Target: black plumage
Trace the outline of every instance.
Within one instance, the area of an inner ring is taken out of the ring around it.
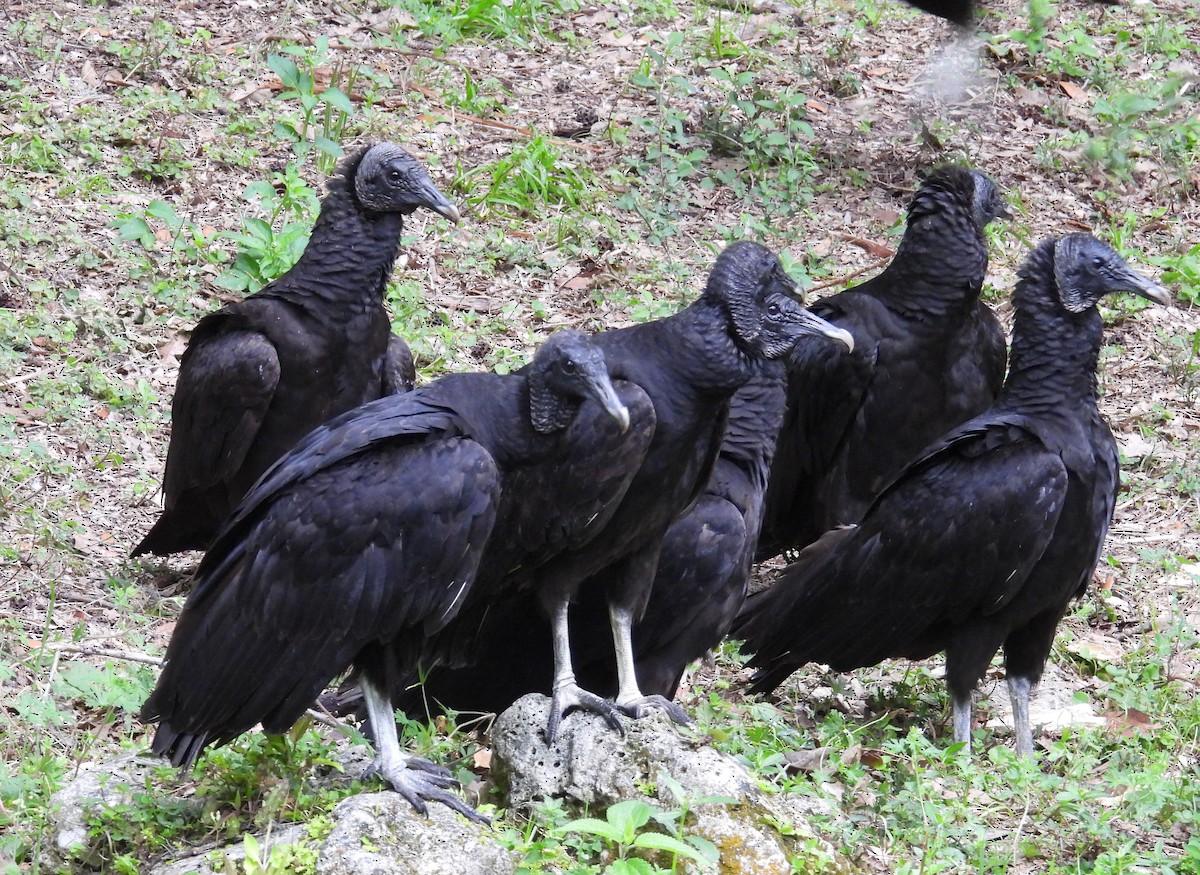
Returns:
[[[719,255],[700,299],[675,316],[597,335],[593,340],[604,350],[612,376],[640,385],[653,402],[656,424],[651,445],[627,493],[600,536],[581,548],[563,552],[531,574],[517,573],[502,584],[509,590],[533,590],[551,620],[553,646],[551,738],[564,712],[577,707],[598,711],[616,726],[616,712],[639,717],[647,707],[662,707],[679,720],[684,714],[662,696],[644,696],[635,677],[631,625],[643,612],[653,583],[663,540],[670,525],[703,491],[724,435],[731,395],[761,370],[764,361],[784,354],[802,334],[822,333],[849,341],[847,334],[809,315],[792,296],[796,288],[770,249],[744,240],[729,247]],[[574,676],[568,606],[581,588],[602,591],[595,599],[605,607],[615,643],[617,679],[615,705],[580,687]],[[489,597],[464,610],[451,633],[457,645],[442,662],[458,666],[479,664],[477,649],[483,642],[496,642],[500,652],[509,646],[505,636],[528,639],[528,626],[516,637],[508,627],[523,614],[506,595],[502,601]],[[486,656],[482,670],[515,691],[527,683],[517,670],[494,670],[496,659]]]
[[[944,19],[961,28],[967,28],[974,24],[979,4],[976,0],[904,0],[907,4],[924,12]],[[1105,5],[1118,5],[1121,0],[1090,0]]]
[[[1005,337],[997,319],[980,297],[989,259],[984,228],[994,217],[1007,215],[1001,195],[986,176],[964,168],[948,167],[935,170],[922,184],[909,207],[907,228],[893,260],[883,272],[854,288],[814,303],[811,311],[851,333],[855,344],[850,353],[825,340],[797,345],[789,358],[788,410],[778,440],[769,482],[758,558],[766,558],[808,544],[833,527],[856,522],[882,488],[930,441],[991,405],[1004,379]]]
[[[733,396],[729,422],[709,482],[693,506],[670,526],[664,538],[652,589],[644,614],[634,623],[632,637],[637,682],[643,693],[673,699],[685,668],[720,643],[745,599],[773,447],[783,411],[786,379],[781,362],[770,362]],[[549,621],[538,609],[537,594],[527,591],[491,605],[489,619],[472,643],[474,662],[465,668],[435,667],[399,698],[397,705],[413,715],[444,708],[468,712],[500,712],[529,691],[551,691],[554,672]],[[609,697],[617,695],[618,681],[603,576],[583,587],[570,611],[570,639],[577,680],[584,688]]]
[[[280,459],[242,501],[205,555],[168,647],[162,675],[142,711],[142,719],[160,721],[152,751],[189,766],[206,745],[223,743],[261,722],[267,732],[280,733],[292,725],[334,677],[354,666],[376,731],[378,756],[373,769],[421,811],[424,799],[436,799],[467,813],[462,801],[444,791],[449,775],[400,752],[387,691],[408,680],[429,638],[453,619],[485,562],[578,543],[596,519],[606,517],[602,502],[620,496],[641,459],[652,430],[631,428],[630,404],[645,415],[650,403],[636,387],[613,388],[600,351],[577,332],[562,332],[545,342],[525,375],[450,375],[414,392],[377,399],[318,428]],[[572,505],[562,500],[548,516],[539,503],[570,490]],[[610,469],[600,469],[600,459],[618,459]]]
[[[414,375],[411,355],[402,340],[393,336],[383,302],[386,285],[399,249],[404,216],[423,206],[457,222],[459,211],[436,189],[424,167],[400,147],[385,142],[351,155],[331,180],[305,252],[289,271],[253,295],[204,317],[194,329],[181,363],[172,405],[172,429],[163,483],[164,511],[132,555],[205,548],[231,510],[267,467],[312,429],[336,415],[382,395],[411,389]]]
[[[967,27],[973,23],[975,15],[975,0],[904,0],[907,4],[924,12],[944,19],[962,28]]]
[[[1103,295],[1127,290],[1167,304],[1166,291],[1130,268],[1110,247],[1083,233],[1041,243],[1023,266],[1014,295],[1015,316],[1009,373],[1001,395],[989,410],[958,427],[930,446],[882,493],[856,527],[831,532],[803,553],[772,588],[750,597],[731,634],[744,640],[757,668],[753,690],[774,690],[794,669],[813,660],[841,670],[873,665],[888,657],[923,658],[945,650],[947,683],[954,703],[954,740],[970,744],[971,694],[996,652],[1003,647],[1019,753],[1033,754],[1028,692],[1039,681],[1058,623],[1072,599],[1084,593],[1099,558],[1113,510],[1119,480],[1116,444],[1097,407],[1096,368],[1104,325],[1095,305]]]

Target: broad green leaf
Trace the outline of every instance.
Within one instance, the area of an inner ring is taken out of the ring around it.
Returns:
[[[299,80],[299,71],[294,61],[281,55],[269,55],[267,61],[269,68],[278,75],[282,83],[289,88],[296,88]]]
[[[605,816],[609,823],[618,828],[624,837],[622,843],[628,843],[633,840],[636,835],[637,830],[646,825],[654,811],[650,805],[637,800],[626,800],[613,805],[606,811]]]
[[[710,863],[716,865],[720,859],[720,851],[714,843],[700,836],[694,835],[687,835],[684,840],[694,847],[701,856]]]
[[[322,96],[326,103],[347,114],[353,114],[354,108],[350,98],[342,91],[338,88],[334,87],[329,87],[323,92]]]
[[[148,249],[153,247],[155,242],[154,234],[143,219],[136,217],[131,217],[120,220],[115,223],[120,240],[136,240],[144,247]]]
[[[611,823],[592,818],[584,818],[568,822],[552,831],[556,833],[573,832],[596,835],[615,843],[622,843],[623,833]]]
[[[314,145],[320,152],[333,157],[340,157],[344,154],[344,150],[336,141],[317,134],[314,138]]]
[[[154,200],[148,206],[146,212],[151,215],[161,220],[173,229],[180,225],[181,221],[172,205],[162,200]]]
[[[702,862],[706,859],[697,848],[679,839],[658,833],[642,833],[632,842],[630,846],[664,851]]]

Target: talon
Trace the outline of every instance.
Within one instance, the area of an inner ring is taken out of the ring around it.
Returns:
[[[563,717],[571,710],[585,710],[600,715],[609,726],[623,736],[626,732],[617,715],[624,713],[620,707],[608,700],[581,688],[577,684],[572,683],[562,685],[554,690],[546,733],[548,743],[553,744]]]
[[[428,816],[427,801],[440,802],[472,821],[490,825],[490,819],[476,811],[459,797],[449,792],[445,788],[457,786],[458,782],[447,768],[420,757],[408,757],[400,768],[385,766],[378,756],[364,772],[364,777],[377,775],[399,794],[421,815]]]
[[[649,715],[652,710],[662,710],[675,723],[681,725],[687,725],[691,723],[691,719],[677,703],[657,695],[644,696],[621,703],[617,703],[617,708],[623,713],[635,719],[640,719]]]

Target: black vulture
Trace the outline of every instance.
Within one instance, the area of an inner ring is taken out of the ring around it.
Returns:
[[[696,503],[667,529],[651,594],[643,616],[634,624],[632,637],[637,681],[643,693],[673,698],[686,666],[718,645],[745,599],[775,436],[783,414],[786,379],[782,363],[773,360],[733,395],[728,426],[709,481]],[[458,711],[499,713],[528,691],[551,691],[554,671],[549,622],[539,611],[537,593],[525,592],[491,603],[488,621],[471,642],[472,664],[460,667],[436,666],[396,700],[409,715],[424,715],[435,705]],[[615,696],[618,688],[612,638],[607,621],[606,589],[600,576],[583,587],[570,611],[570,640],[579,684],[604,696]],[[524,635],[512,635],[513,628],[523,628]]]
[[[907,228],[893,260],[883,272],[856,287],[814,303],[811,310],[854,335],[854,352],[847,352],[826,341],[798,344],[790,355],[788,411],[779,436],[770,477],[758,554],[760,560],[812,542],[828,529],[856,522],[880,490],[923,448],[947,430],[988,408],[1004,382],[1005,337],[996,317],[980,298],[989,258],[984,228],[994,217],[1007,215],[1001,194],[985,175],[956,166],[936,169],[920,187],[909,207]]]
[[[181,363],[172,405],[172,428],[165,469],[163,514],[132,554],[165,554],[206,547],[232,509],[267,467],[316,426],[355,406],[412,386],[412,359],[405,343],[390,332],[390,321],[383,303],[386,285],[399,250],[404,217],[423,205],[457,223],[460,213],[436,188],[425,169],[398,145],[381,143],[347,157],[330,183],[304,254],[289,271],[253,295],[204,317],[194,329]]]
[[[288,730],[332,679],[353,666],[378,740],[374,770],[422,812],[424,799],[439,800],[470,816],[470,808],[443,789],[451,783],[447,772],[400,752],[388,691],[411,674],[428,638],[453,619],[479,572],[492,531],[519,535],[525,545],[580,537],[569,526],[587,527],[605,508],[583,506],[584,491],[618,501],[649,443],[653,427],[649,401],[637,387],[613,388],[600,350],[578,332],[560,332],[543,344],[525,375],[460,374],[448,376],[413,392],[382,398],[342,415],[313,431],[273,466],[239,504],[204,557],[169,644],[161,678],[142,710],[141,719],[160,722],[151,750],[186,768],[208,744],[222,744],[259,723],[271,734]],[[575,505],[550,518],[534,519],[525,510],[542,494],[557,495],[572,488]],[[626,400],[639,407],[650,428],[633,429]],[[600,469],[600,460],[615,458],[609,469]],[[632,441],[632,459],[620,457]]]
[[[636,679],[631,625],[643,612],[652,586],[664,536],[675,519],[696,500],[707,482],[724,435],[731,396],[764,367],[764,361],[781,356],[803,335],[817,333],[851,342],[848,334],[808,314],[792,296],[797,288],[770,249],[745,240],[729,246],[718,257],[700,299],[671,317],[596,335],[594,341],[604,350],[612,376],[639,385],[653,401],[656,422],[652,444],[630,487],[601,535],[580,548],[565,551],[530,573],[520,568],[497,584],[508,591],[533,590],[552,623],[553,665],[550,681],[553,699],[548,734],[552,739],[564,714],[573,707],[596,711],[618,728],[617,712],[638,718],[650,707],[664,708],[676,720],[686,719],[681,710],[660,695],[644,696]],[[580,588],[601,587],[616,650],[616,700],[611,703],[578,685],[573,670],[568,607]],[[512,608],[511,595],[498,598],[481,585],[450,629],[437,660],[449,666],[479,664],[472,652],[476,644],[517,638],[523,648],[530,627],[525,625],[518,636],[511,631],[510,616],[518,622],[530,612]],[[506,668],[495,673],[500,682],[519,688],[512,675]]]
[[[907,4],[924,12],[944,19],[964,29],[970,27],[974,22],[978,5],[977,0],[904,0]],[[1117,5],[1120,0],[1091,0],[1106,5]]]
[[[927,13],[944,19],[962,28],[966,28],[973,23],[975,12],[975,0],[904,0],[907,4]]]
[[[1042,674],[1057,625],[1072,599],[1083,594],[1098,561],[1111,518],[1118,484],[1118,455],[1111,432],[1097,409],[1096,368],[1104,327],[1096,305],[1103,295],[1126,290],[1168,304],[1168,292],[1128,266],[1114,250],[1085,233],[1041,242],[1022,267],[1014,296],[1015,316],[1009,373],[1001,395],[989,410],[957,427],[930,446],[883,491],[857,526],[830,532],[805,551],[773,587],[750,597],[730,636],[744,639],[758,669],[751,689],[769,692],[806,662],[822,662],[839,671],[874,665],[886,658],[920,659],[946,651],[946,677],[953,704],[954,740],[970,745],[971,694],[997,651],[1003,647],[1018,753],[1033,754],[1028,695]]]

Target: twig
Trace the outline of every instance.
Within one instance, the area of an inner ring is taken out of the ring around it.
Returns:
[[[521,127],[494,120],[474,116],[454,110],[444,110],[449,113],[453,121],[463,121],[473,124],[513,133],[528,137],[538,136],[539,132],[529,128]],[[566,138],[552,135],[547,135],[557,143],[581,150],[597,153],[602,151],[600,147]],[[437,117],[427,113],[420,116],[421,120],[432,123],[441,120]]]
[[[69,643],[55,643],[48,648],[55,652],[55,660],[59,659],[58,654],[64,652],[77,653],[83,655],[104,657],[145,664],[159,666],[163,663],[161,658],[139,653],[134,653],[105,648]]]
[[[830,280],[811,286],[806,290],[811,292],[818,291],[835,286],[843,285],[851,279],[867,271],[883,266],[889,261],[889,257],[884,257],[875,260],[835,279]]]
[[[354,739],[355,731],[350,725],[326,713],[311,708],[306,710],[305,714],[316,722],[331,728],[348,738]]]

